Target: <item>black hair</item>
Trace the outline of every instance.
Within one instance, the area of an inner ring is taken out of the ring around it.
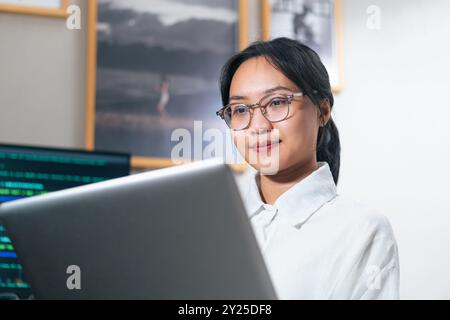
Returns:
[[[235,73],[241,64],[252,58],[260,57],[264,57],[278,70],[282,73],[302,90],[319,109],[322,113],[321,105],[326,98],[329,102],[332,109],[334,103],[334,99],[330,84],[328,72],[315,51],[295,40],[283,37],[274,39],[270,41],[256,41],[244,50],[231,57],[222,68],[220,80],[220,86],[223,106],[229,103],[230,86]],[[323,162],[327,162],[332,173],[335,184],[337,185],[339,176],[340,162],[340,153],[341,149],[338,129],[331,117],[327,124],[319,129],[317,140],[317,161]]]

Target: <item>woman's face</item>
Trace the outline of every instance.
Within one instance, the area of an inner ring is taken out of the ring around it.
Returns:
[[[279,174],[285,171],[290,171],[300,167],[316,164],[316,149],[318,130],[321,124],[320,111],[307,96],[295,97],[291,104],[288,118],[280,122],[272,123],[263,116],[260,109],[255,109],[250,125],[247,129],[239,131],[232,131],[233,142],[241,154],[249,164],[262,173],[271,174]],[[230,103],[236,103],[253,104],[259,102],[261,98],[267,96],[268,92],[275,89],[276,93],[287,95],[303,91],[276,69],[263,57],[258,57],[247,60],[239,67],[232,80],[230,88]],[[329,103],[325,102],[322,107],[324,124],[328,121],[330,113]]]

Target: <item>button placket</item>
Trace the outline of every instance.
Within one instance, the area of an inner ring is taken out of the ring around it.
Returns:
[[[256,226],[257,236],[263,248],[264,247],[265,247],[267,243],[268,237],[268,229],[272,223],[275,218],[278,211],[274,206],[272,206],[264,204],[262,210],[261,211],[256,218],[255,224]]]

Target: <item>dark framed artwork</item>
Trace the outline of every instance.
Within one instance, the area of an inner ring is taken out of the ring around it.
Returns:
[[[132,154],[132,163],[135,168],[158,168],[173,165],[170,156],[175,143],[171,138],[173,131],[180,128],[185,129],[194,135],[194,122],[201,123],[203,132],[213,127],[226,131],[226,125],[214,114],[221,106],[219,87],[220,68],[229,57],[247,44],[247,0],[159,0],[137,1],[109,0],[89,1],[87,105],[86,145],[88,149],[128,152]]]
[[[331,84],[334,92],[338,92],[342,90],[343,82],[342,57],[342,36],[341,13],[341,0],[262,0],[262,30],[263,38],[266,40],[284,36],[298,40],[316,51],[329,72]]]

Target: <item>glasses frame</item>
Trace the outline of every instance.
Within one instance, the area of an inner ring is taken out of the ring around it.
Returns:
[[[249,105],[242,103],[229,104],[222,107],[216,114],[218,116],[227,123],[227,125],[231,130],[236,131],[241,131],[247,129],[250,125],[253,118],[254,110],[257,109],[261,109],[262,114],[266,120],[272,123],[276,123],[284,121],[287,119],[290,113],[290,106],[294,98],[304,96],[304,92],[295,92],[297,93],[285,94],[278,94],[284,96],[288,99],[288,111],[286,115],[283,119],[275,121],[271,121],[271,120],[267,118],[266,113],[267,115],[267,109],[268,105],[272,102],[272,98],[267,104],[263,105],[262,106],[261,102],[268,97],[275,94],[273,93],[269,94],[261,98],[257,103]],[[241,129],[234,129],[229,125],[225,119],[224,112],[227,108],[232,105],[244,106],[247,107],[250,113],[250,118],[247,126]]]

